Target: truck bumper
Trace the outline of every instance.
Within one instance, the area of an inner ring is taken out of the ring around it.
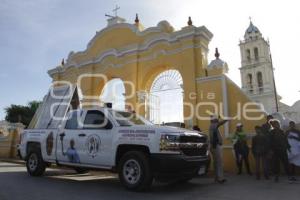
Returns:
[[[178,178],[193,177],[198,175],[198,171],[202,168],[204,167],[205,169],[208,164],[209,160],[209,156],[187,156],[179,154],[178,155],[168,154],[152,154],[151,157],[151,166],[154,172],[155,176],[166,178],[166,179],[171,178]]]

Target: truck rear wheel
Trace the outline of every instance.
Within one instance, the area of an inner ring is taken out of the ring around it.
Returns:
[[[32,176],[42,176],[44,173],[46,168],[46,164],[43,160],[40,151],[36,150],[33,151],[28,154],[28,158],[26,162],[27,172]]]
[[[152,183],[153,179],[153,175],[150,166],[148,157],[142,152],[134,151],[128,151],[120,160],[118,173],[119,171],[119,177],[121,182],[127,189],[132,190],[138,191],[146,189],[150,187]]]

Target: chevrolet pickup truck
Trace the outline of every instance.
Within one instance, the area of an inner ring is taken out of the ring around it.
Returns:
[[[119,111],[104,107],[95,109],[80,109],[69,111],[59,127],[58,128],[36,129],[26,129],[21,136],[21,142],[19,146],[19,150],[22,157],[26,162],[27,171],[32,176],[42,176],[46,168],[53,164],[70,167],[81,173],[87,170],[107,170],[118,173],[120,181],[127,189],[134,190],[142,190],[151,186],[153,179],[164,180],[171,178],[177,178],[181,181],[187,181],[202,173],[205,173],[205,167],[208,161],[209,154],[207,137],[203,134],[193,131],[174,127],[160,126],[155,125],[133,112]]]

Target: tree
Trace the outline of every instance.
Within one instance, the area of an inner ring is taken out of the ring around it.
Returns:
[[[5,109],[6,115],[5,120],[9,122],[14,123],[20,122],[26,126],[26,127],[28,126],[36,111],[38,107],[41,102],[37,101],[30,101],[27,106],[19,105],[15,105],[13,104]]]

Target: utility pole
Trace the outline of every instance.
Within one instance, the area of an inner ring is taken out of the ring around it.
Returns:
[[[273,84],[274,88],[274,92],[275,102],[276,112],[279,112],[278,99],[276,86],[275,79],[273,64],[271,52],[270,48],[269,47],[270,55],[271,64],[272,72]]]

